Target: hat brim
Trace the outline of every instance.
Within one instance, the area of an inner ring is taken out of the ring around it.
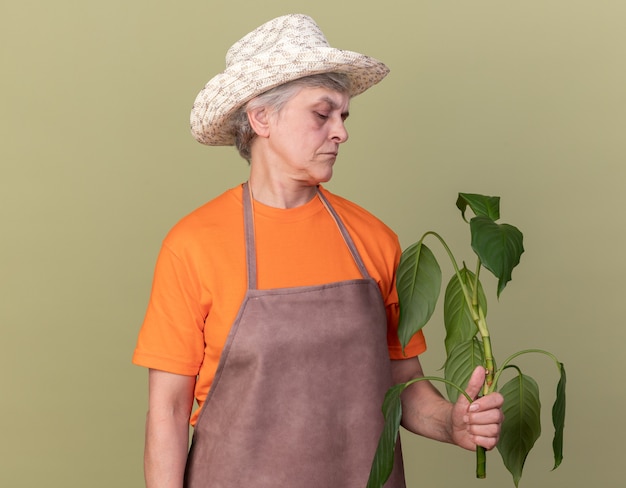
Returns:
[[[191,113],[191,131],[196,140],[207,145],[233,145],[235,141],[230,129],[229,119],[237,109],[250,100],[270,89],[293,80],[316,74],[335,72],[347,75],[351,83],[350,96],[354,97],[381,81],[388,74],[389,69],[384,63],[363,54],[329,47],[319,47],[309,52],[300,53],[292,58],[278,57],[269,54],[252,57],[242,62],[231,66],[210,80],[196,98]]]

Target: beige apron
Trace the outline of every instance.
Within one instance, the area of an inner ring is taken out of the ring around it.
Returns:
[[[386,337],[386,312],[378,286],[368,273],[354,244],[342,222],[322,193],[317,193],[337,224],[364,278],[313,286],[260,290],[256,288],[256,260],[252,203],[246,183],[243,192],[248,272],[248,290],[226,342],[214,380],[195,427],[185,477],[185,488],[365,488],[383,422],[381,407],[385,392],[392,383]],[[398,449],[394,471],[386,487],[400,488],[405,486],[401,456]]]

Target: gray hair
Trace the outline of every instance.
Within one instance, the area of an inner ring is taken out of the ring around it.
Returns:
[[[303,88],[327,88],[342,93],[350,93],[350,78],[344,73],[321,73],[297,79],[275,87],[254,98],[238,109],[231,118],[231,129],[235,136],[235,145],[240,155],[250,163],[251,157],[251,145],[257,135],[249,124],[248,112],[260,107],[266,107],[275,113],[279,113],[286,103]]]

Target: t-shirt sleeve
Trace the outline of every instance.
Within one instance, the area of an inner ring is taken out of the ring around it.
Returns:
[[[398,335],[399,309],[398,303],[391,303],[386,306],[388,326],[387,333],[387,338],[389,353],[391,359],[405,359],[417,356],[427,350],[426,342],[422,330],[418,331],[411,339],[403,351]]]
[[[157,260],[151,294],[145,318],[139,334],[136,348],[133,357],[133,364],[183,375],[197,375],[203,360],[204,352],[203,327],[207,312],[203,306],[203,300],[200,294],[200,288],[197,278],[189,266],[164,243]]]
[[[403,350],[398,335],[398,328],[400,311],[398,295],[395,282],[396,278],[395,272],[399,264],[401,254],[398,242],[396,245],[396,255],[394,258],[394,272],[391,279],[389,292],[385,300],[385,304],[387,316],[387,338],[389,353],[391,359],[405,359],[419,355],[426,351],[426,342],[422,330],[418,331],[411,339]]]

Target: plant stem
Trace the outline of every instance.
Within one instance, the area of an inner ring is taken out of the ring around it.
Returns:
[[[493,357],[491,342],[484,312],[478,302],[478,292],[479,274],[482,264],[479,258],[477,262],[475,276],[472,293],[468,290],[461,278],[460,271],[453,255],[443,238],[435,232],[429,231],[422,236],[422,242],[427,235],[432,235],[440,241],[448,254],[453,266],[463,294],[474,321],[482,338],[484,349],[486,373],[486,378],[482,393],[486,394],[490,392],[494,384],[495,363]],[[477,462],[476,467],[476,477],[480,479],[486,478],[486,452],[485,448],[481,446],[477,446],[476,453]]]
[[[488,334],[483,335],[481,331],[484,349],[486,373],[485,382],[483,386],[483,395],[490,393],[494,387],[494,376],[495,364],[492,351],[491,340],[486,327],[486,323],[484,323],[484,327]],[[482,479],[486,478],[486,449],[481,446],[477,446],[476,453],[476,476],[478,479]],[[480,308],[479,310],[483,323],[484,321],[484,317]]]
[[[492,348],[491,344],[491,340],[488,335],[482,337],[483,341],[486,373],[484,386],[483,387],[483,395],[485,395],[492,392],[495,389],[494,380],[495,362],[493,358]]]
[[[481,446],[477,446],[476,455],[476,477],[479,479],[486,479],[486,449]]]
[[[477,297],[478,292],[479,274],[481,267],[481,260],[478,258],[475,274],[475,280],[471,308],[474,312],[475,322],[482,338],[484,351],[486,374],[482,394],[485,395],[493,391],[494,385],[495,362],[493,358],[493,354],[490,336],[486,321],[484,311],[479,305]],[[486,449],[481,446],[477,446],[476,451],[476,478],[481,479],[486,479]]]

